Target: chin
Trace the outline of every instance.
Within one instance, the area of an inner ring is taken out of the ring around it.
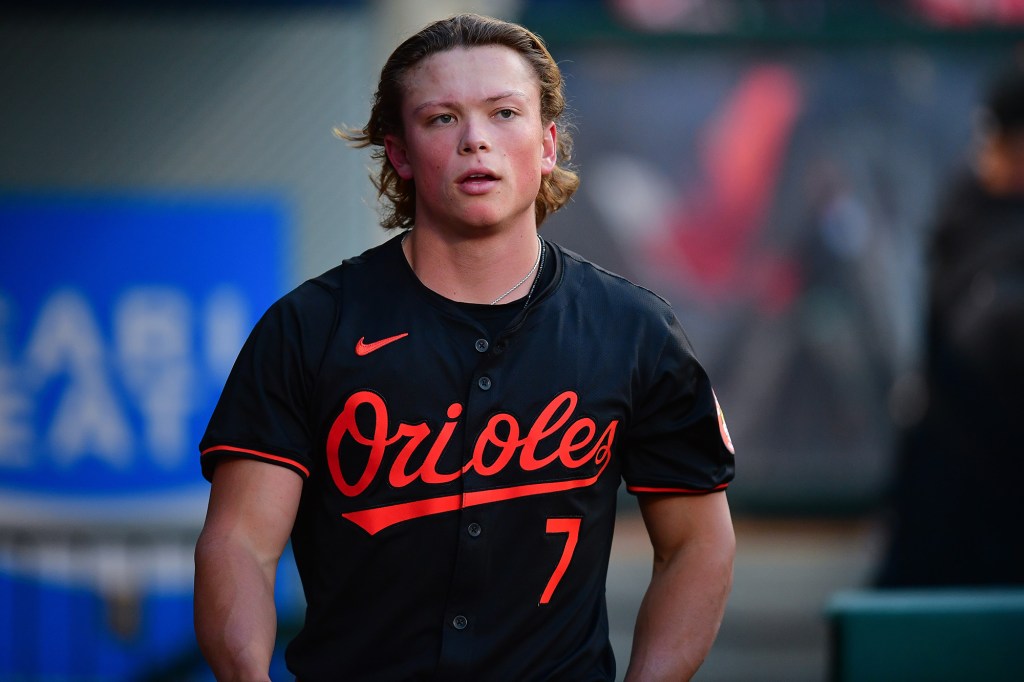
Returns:
[[[515,224],[533,217],[535,209],[532,203],[525,210],[513,212],[480,208],[484,210],[468,210],[456,219],[463,224],[478,229],[497,228],[503,225]]]
[[[456,220],[467,227],[476,230],[485,230],[498,227],[509,222],[511,217],[491,212],[473,212],[473,213],[460,216]]]

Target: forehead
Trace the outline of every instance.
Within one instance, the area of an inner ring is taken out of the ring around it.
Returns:
[[[502,92],[519,91],[532,98],[539,97],[540,87],[539,79],[528,61],[513,49],[499,45],[460,47],[432,54],[423,59],[408,71],[403,81],[405,105],[414,108],[427,101],[461,101],[484,100]]]

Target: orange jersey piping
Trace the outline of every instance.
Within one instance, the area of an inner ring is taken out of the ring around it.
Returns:
[[[230,446],[213,446],[201,452],[202,457],[213,451],[226,451],[235,452],[253,455],[259,458],[281,462],[293,466],[303,472],[308,479],[310,473],[307,467],[291,459],[254,450]]]

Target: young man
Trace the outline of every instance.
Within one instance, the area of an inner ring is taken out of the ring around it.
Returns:
[[[541,40],[520,26],[469,14],[431,24],[397,48],[384,67],[368,125],[347,138],[375,149],[382,166],[376,186],[392,206],[382,223],[403,233],[294,290],[270,308],[246,342],[201,444],[203,473],[213,481],[207,521],[196,549],[196,628],[201,648],[220,680],[266,680],[275,634],[273,584],[277,562],[290,536],[307,600],[305,626],[286,651],[289,668],[301,680],[614,680],[604,592],[619,481],[637,494],[654,549],[654,573],[638,617],[628,679],[687,680],[696,671],[715,638],[731,583],[734,537],[724,490],[733,476],[733,453],[712,388],[666,302],[537,236],[539,222],[570,199],[578,180],[566,167],[571,141],[558,124],[564,107],[560,72]]]

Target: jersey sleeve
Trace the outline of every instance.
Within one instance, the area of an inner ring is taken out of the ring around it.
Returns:
[[[329,292],[308,281],[272,305],[253,329],[238,355],[199,446],[202,475],[210,481],[217,463],[227,457],[243,457],[286,467],[307,479],[311,468],[312,430],[308,421],[308,403],[320,363],[336,319],[336,306]]]
[[[707,374],[694,355],[689,342],[674,314],[668,311],[665,317],[660,346],[649,365],[652,369],[635,396],[633,414],[627,431],[623,475],[628,491],[634,493],[700,494],[725,489],[734,477],[734,452],[722,412]]]

